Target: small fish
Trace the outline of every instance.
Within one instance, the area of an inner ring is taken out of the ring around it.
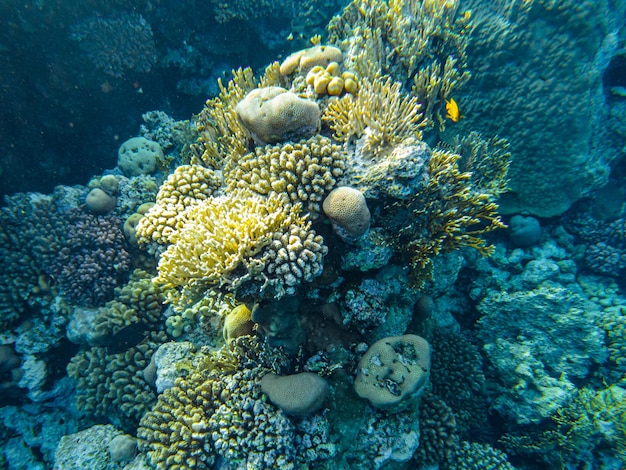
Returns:
[[[457,122],[465,116],[461,115],[459,107],[455,100],[451,97],[450,100],[445,100],[446,106],[446,112],[447,110],[446,118],[450,119],[453,122]]]

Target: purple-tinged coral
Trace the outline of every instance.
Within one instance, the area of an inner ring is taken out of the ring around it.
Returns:
[[[62,247],[50,265],[50,270],[67,299],[73,302],[90,306],[99,305],[112,298],[114,288],[125,280],[131,264],[130,257],[125,247],[125,241],[119,218],[112,216],[86,214],[76,208],[67,213],[66,218],[68,225]]]

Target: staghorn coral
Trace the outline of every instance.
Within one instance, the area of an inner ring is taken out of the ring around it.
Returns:
[[[249,190],[262,195],[277,193],[285,194],[292,204],[301,204],[304,211],[317,218],[321,210],[320,204],[325,194],[333,188],[337,179],[343,175],[345,164],[345,155],[340,146],[333,144],[332,140],[318,135],[311,138],[294,143],[256,148],[254,153],[248,153],[239,160],[238,164],[225,174],[225,182],[229,191],[239,188]]]
[[[494,248],[479,235],[505,227],[497,213],[497,206],[491,194],[479,191],[471,185],[472,172],[462,172],[458,164],[462,156],[445,150],[434,149],[429,162],[429,184],[403,201],[385,203],[385,218],[390,226],[398,227],[398,235],[394,240],[396,247],[404,257],[408,257],[415,284],[420,285],[431,276],[432,264],[432,257],[440,253],[447,253],[465,246],[476,248],[484,257],[492,254]]]
[[[179,307],[194,302],[195,298],[211,287],[222,288],[234,292],[249,280],[260,286],[260,292],[264,292],[271,277],[264,272],[270,263],[279,261],[280,249],[276,250],[275,236],[279,236],[286,251],[286,262],[301,272],[303,280],[309,280],[321,272],[321,258],[327,252],[320,237],[315,235],[305,217],[300,216],[300,207],[287,204],[284,197],[272,192],[266,198],[241,190],[236,190],[225,196],[211,198],[185,211],[186,223],[171,238],[172,243],[162,255],[159,264],[159,274],[154,280],[170,290],[167,297]],[[280,298],[285,292],[271,292]],[[276,259],[271,258],[275,253]]]
[[[106,417],[124,429],[130,429],[135,427],[144,413],[153,405],[156,398],[154,391],[144,377],[143,373],[158,345],[165,341],[164,333],[152,332],[138,344],[123,352],[115,353],[108,353],[106,348],[94,347],[80,352],[72,358],[67,366],[68,375],[77,381],[76,399],[78,408],[96,417]]]
[[[405,141],[418,140],[422,137],[420,129],[425,125],[422,120],[421,107],[416,98],[404,96],[399,82],[394,83],[389,77],[385,80],[378,78],[362,80],[357,96],[347,95],[339,100],[330,102],[322,117],[334,132],[334,138],[340,141],[357,142],[360,153],[365,159],[378,159],[383,157],[395,146]]]
[[[123,77],[126,71],[149,72],[157,60],[157,56],[151,26],[141,15],[134,13],[121,13],[117,16],[104,18],[96,15],[87,18],[71,28],[70,38],[77,42],[81,50],[93,64],[107,74],[117,78]]]
[[[213,170],[199,165],[182,165],[177,168],[174,173],[170,175],[160,188],[156,199],[156,203],[138,223],[136,231],[137,240],[140,245],[155,242],[159,244],[168,244],[174,233],[181,229],[185,222],[185,210],[190,207],[196,205],[210,197],[221,186],[221,179]]]

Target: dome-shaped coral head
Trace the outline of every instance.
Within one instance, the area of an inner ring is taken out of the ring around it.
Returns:
[[[346,186],[342,186],[331,191],[325,199],[323,203],[323,211],[330,218],[335,233],[348,243],[354,243],[367,233],[370,225],[370,220],[371,216],[364,195],[357,189]]]
[[[264,87],[254,89],[241,101],[236,105],[236,112],[243,125],[248,129],[258,142],[269,144],[313,135],[319,130],[321,123],[321,113],[318,106],[315,102],[301,98],[295,94],[281,87]]]

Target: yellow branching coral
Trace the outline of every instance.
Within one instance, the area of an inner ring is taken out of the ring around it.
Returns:
[[[158,268],[159,275],[153,280],[168,289],[168,300],[182,307],[196,301],[210,287],[222,287],[229,291],[234,291],[247,281],[258,281],[262,283],[267,279],[263,271],[270,260],[264,249],[272,243],[275,234],[289,234],[292,226],[299,227],[308,233],[310,225],[300,214],[300,206],[290,206],[284,197],[274,192],[264,197],[242,190],[236,190],[223,197],[213,197],[189,209],[185,214],[186,224],[170,238],[172,243],[161,256]]]
[[[489,193],[495,198],[508,190],[507,184],[508,180],[507,176],[512,157],[508,150],[509,144],[507,140],[496,137],[485,139],[477,132],[473,131],[463,138],[457,138],[453,147],[454,151],[462,156],[459,166],[465,171],[472,172],[471,185],[479,191]]]
[[[138,223],[136,232],[137,240],[141,245],[152,241],[161,244],[166,244],[170,242],[170,238],[177,230],[181,229],[185,221],[184,213],[187,208],[205,200],[221,186],[221,179],[213,170],[197,165],[182,165],[175,170],[162,185],[157,195],[156,203]]]
[[[378,158],[389,152],[396,145],[407,140],[421,139],[421,128],[423,124],[421,107],[416,98],[403,95],[401,91],[401,86],[400,82],[392,83],[390,77],[383,81],[379,78],[371,80],[363,80],[357,96],[347,95],[339,100],[330,102],[322,118],[332,129],[337,140],[346,141],[363,137],[362,152],[365,157],[372,158]]]
[[[380,74],[386,74],[403,83],[408,80],[414,82],[412,93],[425,105],[423,112],[426,123],[431,124],[435,115],[442,128],[444,121],[439,111],[444,100],[449,98],[452,92],[468,80],[466,50],[470,16],[469,12],[458,13],[459,0],[354,0],[340,15],[332,20],[329,26],[329,42],[335,44],[344,51],[346,67],[356,72],[361,77],[374,78]]]
[[[445,101],[451,97],[452,91],[458,88],[469,79],[470,75],[468,71],[462,72],[456,67],[458,60],[452,57],[448,57],[443,64],[439,62],[435,62],[426,67],[415,75],[411,94],[417,97],[418,101],[424,105],[424,116],[428,121],[428,126],[433,125],[435,118],[439,124],[439,131],[442,132],[445,128],[445,114],[441,112],[444,108]]]
[[[441,253],[447,253],[466,246],[473,247],[485,256],[491,255],[494,249],[493,245],[488,245],[480,235],[505,227],[497,213],[497,204],[493,202],[493,196],[489,193],[477,191],[472,185],[472,172],[462,172],[459,167],[460,155],[445,150],[433,150],[429,164],[429,185],[406,200],[386,205],[387,217],[400,217],[409,221],[396,231],[395,243],[398,250],[409,258],[414,282],[419,285],[429,278],[432,270],[432,258]]]
[[[458,14],[459,0],[356,0],[344,9],[340,16],[333,18],[329,26],[329,42],[338,45],[347,55],[348,67],[356,71],[360,76],[372,78],[379,73],[390,74],[399,80],[411,79],[419,70],[435,61],[445,62],[445,58],[449,56],[457,57],[461,68],[465,68],[467,39],[470,15],[466,13]]]
[[[341,147],[335,144],[329,139],[318,135],[309,139],[294,143],[272,146],[258,147],[254,153],[250,153],[241,158],[236,166],[226,173],[225,181],[229,190],[238,188],[247,189],[259,194],[281,193],[287,195],[292,204],[301,203],[304,210],[314,216],[320,213],[320,205],[325,195],[334,187],[336,179],[343,174],[345,157]]]

